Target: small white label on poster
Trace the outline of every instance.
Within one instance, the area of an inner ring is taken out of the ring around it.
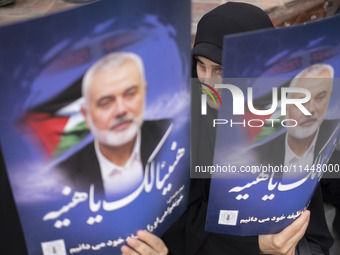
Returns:
[[[43,254],[44,255],[67,255],[65,245],[64,240],[60,239],[62,240],[56,240],[48,242],[45,242],[41,243]]]
[[[226,225],[230,225],[235,226],[237,224],[238,212],[237,210],[220,210],[219,218],[218,223],[219,224]]]

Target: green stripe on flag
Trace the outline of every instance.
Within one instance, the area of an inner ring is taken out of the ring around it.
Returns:
[[[66,131],[61,135],[61,137],[60,141],[53,154],[53,157],[56,157],[60,155],[69,149],[73,147],[83,140],[90,132],[85,122],[82,122],[73,127],[73,128]]]

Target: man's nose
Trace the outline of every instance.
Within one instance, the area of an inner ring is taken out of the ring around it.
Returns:
[[[315,111],[315,103],[313,99],[311,99],[305,106],[308,111],[313,115],[314,115]]]
[[[125,100],[122,98],[120,97],[115,100],[117,100],[116,103],[115,111],[113,112],[115,112],[115,116],[118,117],[124,116],[127,112],[127,109],[125,104]]]

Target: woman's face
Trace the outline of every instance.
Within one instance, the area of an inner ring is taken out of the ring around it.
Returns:
[[[220,84],[222,81],[222,66],[204,57],[200,56],[196,56],[197,63],[196,66],[197,74],[200,81],[200,82],[211,86],[214,87],[215,84]],[[214,98],[217,103],[214,102],[213,97],[212,99],[210,95],[207,95],[207,102],[209,106],[215,109],[218,109],[220,105],[218,100],[216,94],[211,91],[205,86],[201,85],[205,90],[209,90],[211,94]],[[206,94],[208,93],[202,90],[202,93]],[[219,93],[219,88],[215,90]]]

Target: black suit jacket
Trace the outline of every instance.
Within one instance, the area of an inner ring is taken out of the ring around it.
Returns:
[[[91,184],[95,184],[95,191],[97,195],[102,195],[104,192],[103,184],[100,167],[95,151],[94,142],[92,142],[74,154],[69,158],[57,165],[57,170],[62,172],[62,174],[66,177],[68,184],[69,184],[78,191],[88,191]],[[160,142],[170,125],[171,121],[166,119],[162,120],[152,121],[145,121],[141,129],[141,148],[140,150],[142,163],[144,169],[150,156]]]
[[[285,138],[286,132],[276,138],[262,145],[256,147],[252,149],[254,155],[256,155],[258,163],[275,165],[279,165],[284,164],[285,154]],[[339,120],[324,120],[321,125],[319,131],[315,146],[314,152],[314,156],[313,161],[317,160],[318,154],[319,154],[331,135],[339,124]]]

